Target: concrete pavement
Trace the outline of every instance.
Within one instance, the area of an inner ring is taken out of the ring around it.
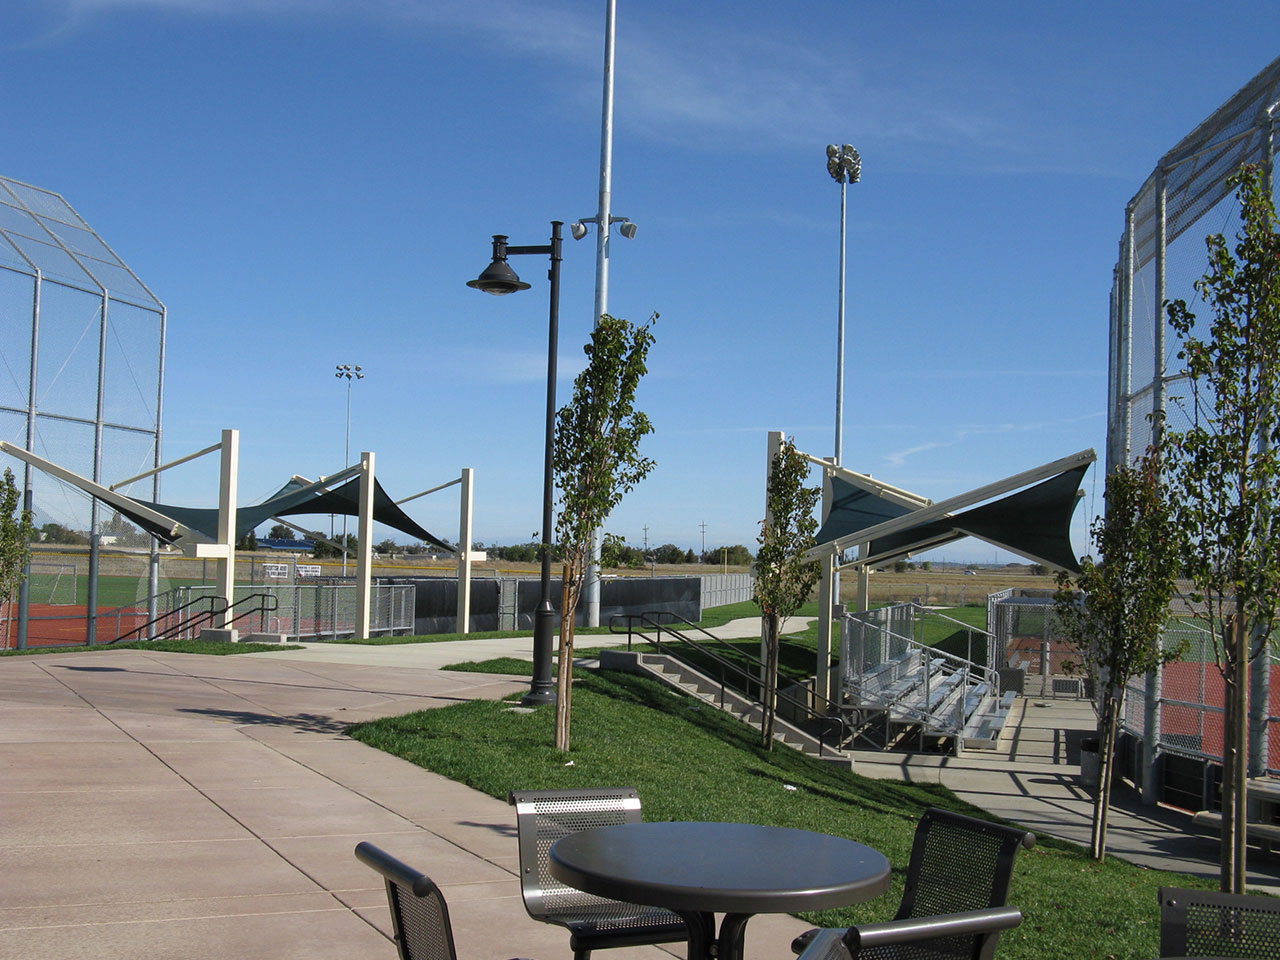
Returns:
[[[461,960],[568,957],[566,932],[528,919],[520,900],[513,810],[501,802],[341,736],[351,722],[478,698],[499,698],[526,685],[521,678],[439,671],[445,663],[527,653],[527,639],[388,646],[314,645],[302,650],[219,658],[131,650],[0,659],[0,960],[226,957],[373,960],[394,957],[381,881],[351,855],[356,841],[369,839],[435,877],[449,900]],[[973,802],[1043,833],[1087,838],[1089,801],[1078,788],[1071,744],[1093,725],[1086,703],[1027,706],[1001,755],[955,758],[858,757],[858,773],[939,780]],[[1111,847],[1134,860],[1214,875],[1216,843],[1186,835],[1186,816],[1137,807],[1116,814]],[[788,942],[806,925],[787,916],[753,918],[747,940],[750,959],[789,957]],[[617,960],[663,960],[682,953],[678,946],[609,952]],[[1255,883],[1278,886],[1275,868],[1256,858]],[[751,637],[758,620],[725,631]],[[584,647],[614,639],[584,636]]]
[[[394,954],[381,879],[351,855],[356,842],[367,838],[434,877],[449,901],[460,959],[477,960],[522,956],[551,960],[570,957],[567,931],[529,919],[520,900],[514,811],[505,803],[341,736],[351,722],[479,698],[499,698],[528,685],[523,678],[444,672],[422,663],[488,656],[475,642],[347,648],[319,644],[314,650],[222,657],[124,651],[0,658],[0,956],[5,960],[227,957],[236,960],[389,960]],[[788,943],[806,925],[788,916],[759,916],[751,922],[750,957],[786,957]],[[684,952],[678,945],[609,951],[618,960],[667,960]]]

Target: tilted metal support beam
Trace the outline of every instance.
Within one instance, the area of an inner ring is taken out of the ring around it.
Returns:
[[[0,452],[7,453],[53,477],[77,487],[92,496],[119,509],[126,509],[169,531],[169,535],[174,538],[192,538],[203,541],[207,539],[190,528],[167,516],[140,504],[136,501],[58,465],[8,441],[0,441]]]

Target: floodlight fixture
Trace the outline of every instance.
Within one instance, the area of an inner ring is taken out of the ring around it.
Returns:
[[[588,233],[588,224],[599,225],[599,217],[585,217],[569,225],[572,237],[576,240],[582,240]],[[628,239],[634,239],[638,228],[636,223],[625,217],[615,216],[609,216],[610,225],[619,224],[619,232]]]
[[[842,184],[859,182],[861,170],[861,159],[857,150],[850,143],[839,146],[830,143],[826,148],[828,172],[836,182]]]

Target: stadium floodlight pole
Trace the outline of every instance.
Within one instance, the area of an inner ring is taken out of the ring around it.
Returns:
[[[634,238],[637,226],[626,218],[612,217],[611,208],[615,56],[616,0],[606,0],[606,19],[604,39],[603,82],[598,210],[594,218],[585,218],[572,224],[570,230],[574,239],[582,239],[587,231],[585,224],[593,221],[597,226],[597,246],[593,329],[608,311],[609,258],[611,226],[620,222],[620,232],[629,239]],[[584,593],[586,626],[597,627],[600,621],[600,565],[602,530],[598,528],[592,532],[590,555]]]
[[[531,288],[530,284],[523,282],[507,262],[507,257],[514,255],[550,255],[550,291],[544,456],[543,499],[542,507],[540,597],[534,620],[533,656],[534,660],[533,675],[528,693],[521,700],[526,706],[555,703],[556,694],[551,674],[552,639],[556,616],[550,597],[553,508],[553,461],[556,402],[556,381],[563,221],[551,221],[552,232],[550,245],[510,246],[506,235],[492,235],[492,262],[476,279],[467,282],[468,287],[499,296]]]
[[[359,380],[364,378],[361,365],[339,364],[336,368],[335,378],[346,380],[346,426],[344,456],[344,470],[350,463],[351,386],[353,380]],[[344,513],[344,518],[342,536],[342,574],[345,578],[347,572],[348,545],[347,532],[347,514]]]
[[[845,357],[844,343],[845,337],[845,314],[847,194],[847,184],[860,181],[861,161],[858,151],[848,143],[841,146],[830,144],[826,147],[828,172],[841,188],[839,259],[838,331],[837,346],[835,437],[834,462],[836,466],[842,466],[844,377]]]

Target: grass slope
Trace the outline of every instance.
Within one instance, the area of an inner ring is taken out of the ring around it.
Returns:
[[[867,779],[843,768],[787,750],[761,751],[754,730],[642,677],[601,671],[576,681],[573,713],[573,752],[567,755],[552,748],[554,711],[512,712],[508,702],[477,701],[356,725],[350,736],[501,799],[511,790],[625,785],[639,788],[646,820],[726,820],[791,826],[845,836],[881,849],[895,867],[895,889],[873,904],[803,916],[823,926],[890,918],[896,908],[915,823],[929,804],[978,814],[944,787]],[[1157,888],[1162,885],[1208,886],[1184,875],[1141,869],[1114,859],[1095,865],[1077,846],[1042,837],[1034,849],[1020,854],[1011,899],[1027,916],[1023,925],[1003,938],[999,954],[1006,960],[1057,957],[1149,958],[1158,955]]]

